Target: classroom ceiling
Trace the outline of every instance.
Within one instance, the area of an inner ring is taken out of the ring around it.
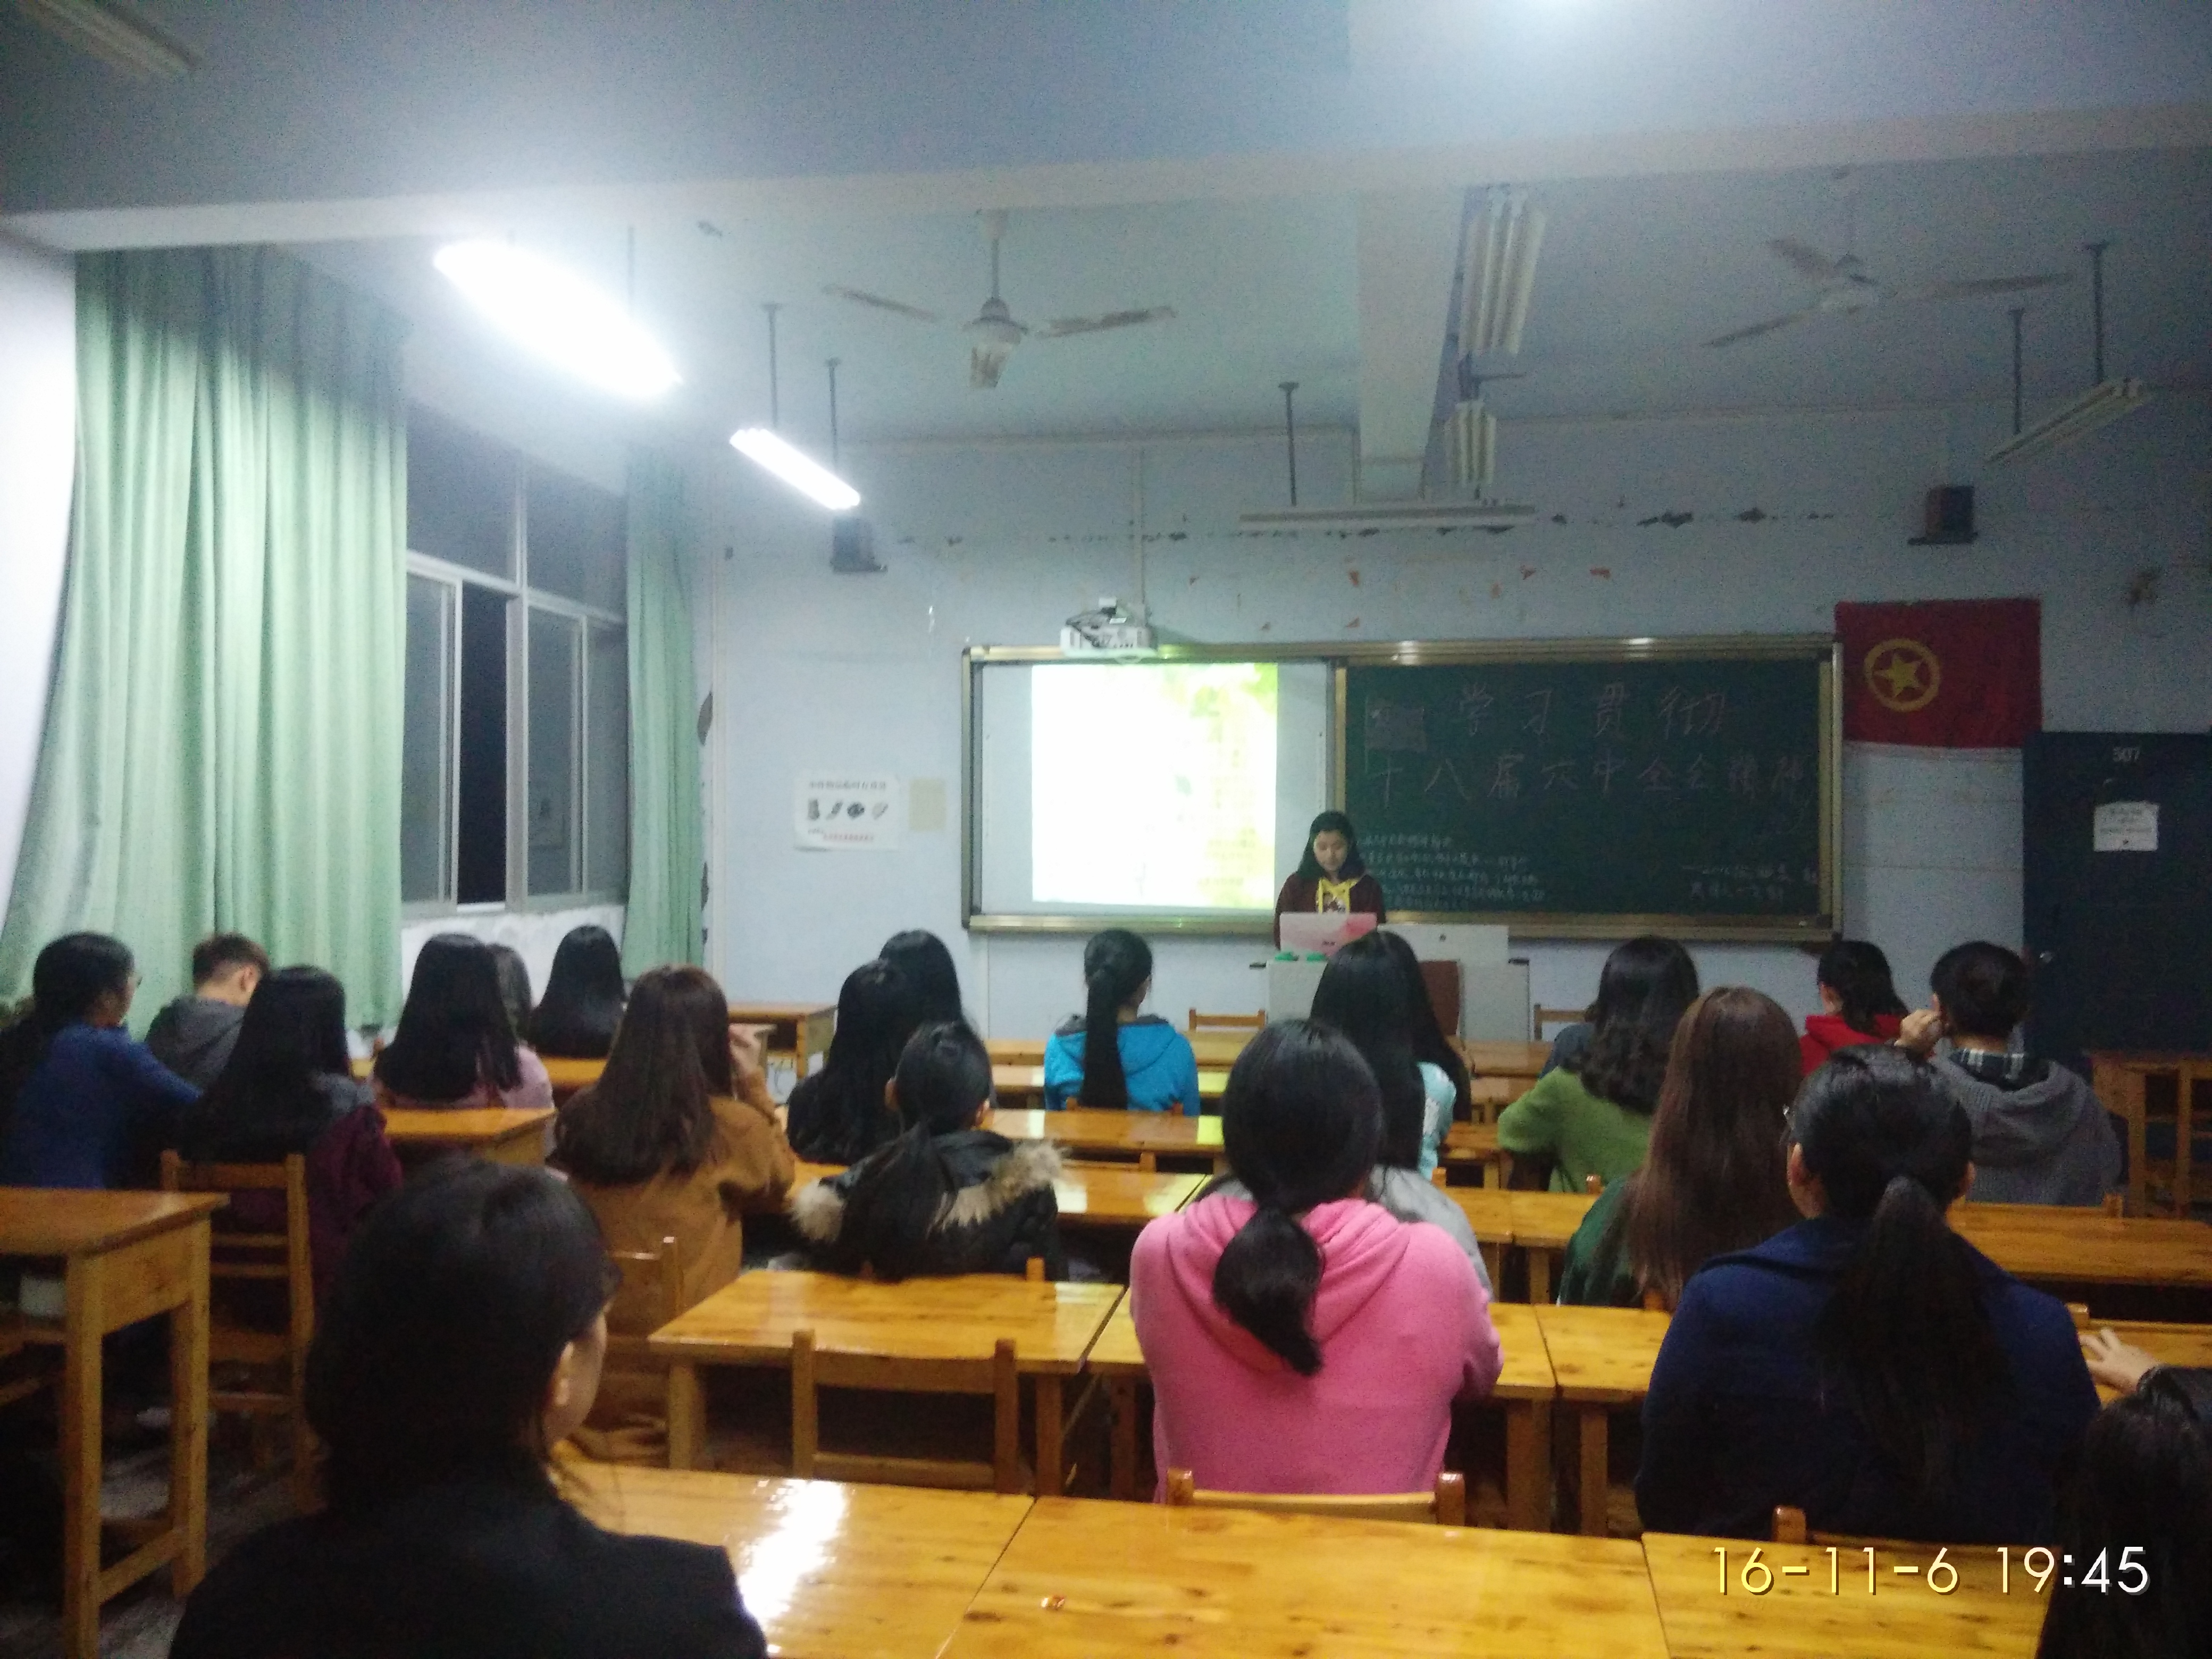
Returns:
[[[1437,213],[1455,217],[1456,191],[1411,194],[1430,228],[1401,243],[1412,271],[1369,259],[1364,328],[1359,226],[1376,204],[1350,194],[1016,210],[1004,243],[1002,293],[1026,323],[1148,306],[1172,307],[1171,322],[1019,346],[995,392],[969,388],[967,341],[957,331],[988,290],[988,251],[972,212],[698,214],[663,198],[635,222],[635,301],[686,375],[667,412],[680,423],[723,430],[769,412],[765,302],[778,302],[781,419],[788,430],[818,443],[827,438],[826,358],[838,357],[841,428],[846,441],[1212,430],[1266,427],[1281,418],[1280,380],[1297,380],[1302,423],[1374,426],[1383,410],[1425,422],[1441,358],[1451,251],[1437,252]],[[2196,149],[1775,171],[1553,180],[1533,188],[1549,216],[1523,353],[1488,366],[1527,372],[1488,389],[1500,419],[1983,402],[2009,395],[2009,305],[2023,305],[2029,404],[2086,387],[2091,375],[2087,240],[2106,240],[2107,369],[2170,387],[2212,387],[2212,150]],[[1841,255],[1849,221],[1869,273],[1893,287],[2032,273],[2069,273],[2070,283],[2017,296],[1874,307],[1714,349],[1704,341],[1808,304],[1814,290],[1765,246],[1784,236]],[[433,241],[412,238],[304,246],[317,264],[383,295],[432,331],[470,337],[478,327],[428,264]],[[626,225],[602,213],[582,223],[550,213],[507,228],[623,291]],[[1380,391],[1372,368],[1377,302],[1417,311]],[[933,326],[823,295],[830,283],[864,289],[939,313]]]

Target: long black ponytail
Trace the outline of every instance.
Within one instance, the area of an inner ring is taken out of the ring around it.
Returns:
[[[1971,1248],[1948,1227],[1944,1211],[1965,1188],[1972,1138],[1968,1116],[1922,1060],[1893,1046],[1842,1050],[1806,1080],[1791,1110],[1790,1131],[1808,1172],[1823,1183],[1828,1215],[1868,1224],[1814,1334],[1824,1370],[1856,1407],[1871,1438],[1917,1500],[1937,1505],[1954,1497],[1960,1455],[2010,1387],[2009,1369],[1983,1301]]]
[[[1885,1016],[1900,1018],[1908,1012],[1895,989],[1890,964],[1880,947],[1869,942],[1846,939],[1834,941],[1823,952],[1817,965],[1816,983],[1834,992],[1839,1000],[1839,1015],[1853,1032],[1877,1035],[1879,1020]]]
[[[1307,1322],[1323,1267],[1320,1249],[1297,1218],[1317,1206],[1359,1191],[1375,1162],[1381,1119],[1380,1095],[1373,1076],[1351,1042],[1328,1027],[1302,1019],[1267,1025],[1241,1053],[1231,1072],[1222,1102],[1224,1150],[1232,1171],[1251,1194],[1256,1210],[1218,1257],[1212,1284],[1213,1299],[1230,1316],[1302,1376],[1311,1376],[1321,1369],[1322,1355]]]
[[[1084,1075],[1078,1098],[1083,1106],[1113,1109],[1126,1109],[1128,1103],[1127,1077],[1119,1049],[1120,1011],[1136,999],[1152,973],[1152,956],[1144,939],[1126,929],[1108,929],[1090,939],[1083,957],[1085,996]]]

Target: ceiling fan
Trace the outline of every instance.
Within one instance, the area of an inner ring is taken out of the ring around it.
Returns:
[[[1766,247],[1816,289],[1812,302],[1803,308],[1729,331],[1704,343],[1710,348],[1727,347],[1819,316],[1858,313],[1881,304],[1950,300],[2021,293],[2063,284],[2072,280],[2068,273],[2046,273],[1896,286],[1875,281],[1855,252],[1856,191],[1846,177],[1837,181],[1845,199],[1847,218],[1844,254],[1833,258],[1800,240],[1786,237],[1768,240]]]
[[[979,215],[990,253],[991,290],[975,318],[959,326],[971,339],[970,383],[975,389],[995,389],[1014,348],[1026,337],[1056,339],[1172,319],[1176,313],[1167,305],[1120,311],[1095,317],[1056,319],[1034,329],[1015,319],[1000,292],[1000,246],[1008,219],[1005,210],[990,210]],[[840,284],[824,284],[825,295],[931,325],[942,321],[937,313],[891,298]]]

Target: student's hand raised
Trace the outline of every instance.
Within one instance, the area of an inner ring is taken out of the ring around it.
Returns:
[[[2080,1343],[2091,1375],[2096,1382],[2124,1392],[2132,1392],[2145,1374],[2160,1364],[2153,1355],[2123,1340],[2110,1327],[2082,1336]]]
[[[1923,1057],[1932,1052],[1943,1033],[1942,1015],[1934,1009],[1922,1009],[1905,1014],[1896,1044]]]
[[[763,1045],[761,1027],[732,1024],[729,1028],[728,1042],[734,1079],[742,1091],[748,1081],[765,1082]]]

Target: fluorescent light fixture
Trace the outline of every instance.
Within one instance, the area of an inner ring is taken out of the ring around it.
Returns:
[[[1988,453],[1987,464],[1993,465],[2032,458],[2071,443],[2147,403],[2149,396],[2141,381],[2129,377],[2106,380],[2059,411],[2021,431]]]
[[[848,484],[767,428],[750,427],[734,432],[729,441],[733,447],[770,473],[834,512],[848,512],[859,505],[861,498]]]
[[[540,255],[493,240],[472,240],[449,245],[437,252],[433,263],[496,325],[520,343],[604,390],[638,400],[658,397],[679,382],[680,377],[660,346],[634,320],[623,306],[573,273]]]
[[[1519,354],[1530,303],[1535,265],[1547,222],[1546,215],[1521,191],[1496,186],[1468,216],[1464,234],[1459,349],[1463,355]]]
[[[1488,492],[1495,472],[1497,421],[1480,398],[1461,400],[1448,422],[1446,443],[1453,487],[1482,495]]]
[[[30,21],[123,74],[137,80],[180,76],[198,68],[201,60],[196,52],[141,11],[121,0],[17,0],[18,9]]]
[[[1240,533],[1309,529],[1334,532],[1441,529],[1468,527],[1502,529],[1529,521],[1537,515],[1534,507],[1490,502],[1412,501],[1372,502],[1346,507],[1304,508],[1255,512],[1239,515]]]

